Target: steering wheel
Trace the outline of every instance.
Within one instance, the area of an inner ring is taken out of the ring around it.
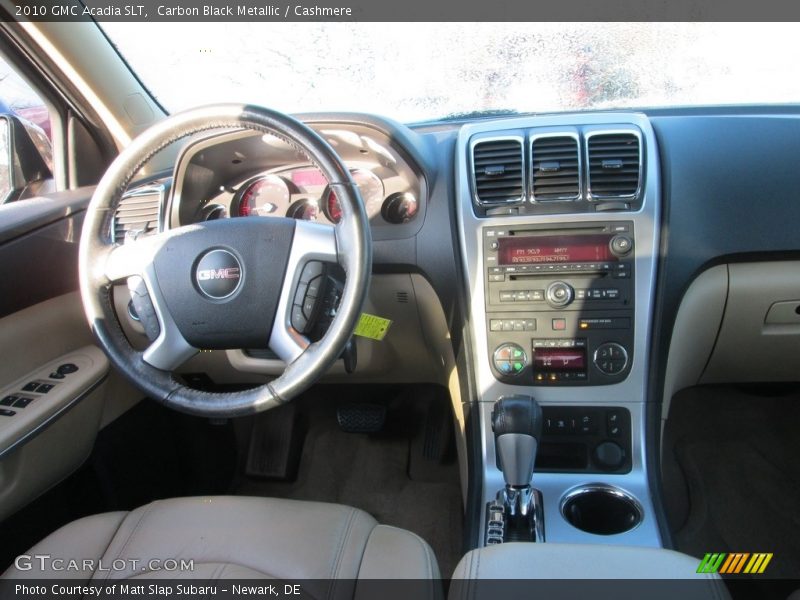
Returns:
[[[230,417],[268,410],[290,400],[316,381],[338,358],[349,341],[361,312],[371,274],[371,240],[368,220],[358,190],[344,164],[329,145],[311,129],[287,115],[252,105],[222,104],[198,108],[170,116],[141,134],[113,161],[95,191],[87,209],[80,241],[79,264],[80,289],[85,313],[99,343],[113,364],[147,395],[176,410],[205,416]],[[306,155],[327,179],[341,206],[342,217],[336,226],[276,217],[254,217],[215,220],[181,227],[115,244],[111,236],[115,211],[132,178],[157,152],[186,136],[219,128],[246,129],[278,137]],[[244,391],[210,392],[189,388],[176,379],[173,370],[201,349],[262,348],[268,345],[287,365],[283,373],[269,383]],[[339,263],[347,276],[335,314],[322,338],[312,343],[294,324],[292,312],[308,290],[309,278],[319,271],[319,263]],[[123,332],[113,307],[112,288],[127,281],[143,321],[154,326],[150,344],[142,353],[134,349]]]

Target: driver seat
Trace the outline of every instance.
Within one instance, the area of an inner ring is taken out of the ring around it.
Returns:
[[[209,496],[160,500],[128,512],[116,512],[94,515],[69,523],[46,538],[29,551],[28,555],[50,555],[47,566],[36,560],[17,561],[4,573],[3,578],[27,579],[66,578],[96,584],[123,579],[279,579],[289,583],[302,582],[303,592],[317,598],[353,598],[357,579],[412,579],[430,581],[430,597],[440,597],[438,565],[431,549],[425,541],[411,532],[378,523],[364,511],[342,505],[257,497]],[[148,564],[159,559],[164,567],[172,568],[171,560],[193,561],[193,570],[153,570]],[[90,569],[74,571],[62,569],[70,559],[93,561]],[[51,566],[57,558],[65,561]]]

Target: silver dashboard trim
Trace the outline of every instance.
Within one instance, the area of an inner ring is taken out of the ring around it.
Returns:
[[[548,541],[586,543],[622,543],[647,546],[661,546],[661,540],[654,514],[646,469],[645,442],[645,407],[647,395],[647,367],[650,355],[648,340],[652,325],[656,268],[659,250],[660,206],[660,177],[655,134],[646,116],[639,113],[594,113],[535,116],[470,124],[460,129],[456,147],[455,173],[459,240],[464,278],[468,287],[470,319],[468,333],[472,343],[475,380],[480,408],[480,422],[482,442],[482,500],[489,503],[504,483],[496,464],[490,414],[493,402],[501,396],[524,393],[532,394],[544,406],[551,405],[624,407],[631,411],[632,443],[632,471],[623,475],[607,475],[563,473],[536,473],[532,484],[543,491]],[[533,224],[580,224],[599,221],[633,221],[636,240],[633,256],[635,268],[635,336],[629,375],[621,382],[611,385],[571,387],[521,386],[502,383],[495,378],[490,368],[485,300],[485,279],[483,275],[483,230],[487,227],[522,227]],[[601,213],[594,212],[536,215],[512,215],[483,218],[476,216],[473,205],[469,172],[470,146],[474,136],[503,136],[505,132],[533,134],[538,127],[576,127],[610,131],[621,129],[627,132],[632,125],[641,131],[640,158],[645,157],[646,184],[642,191],[640,207],[635,210]],[[559,514],[559,501],[566,491],[592,480],[626,489],[642,504],[645,514],[642,524],[633,531],[615,536],[594,536],[571,527]]]

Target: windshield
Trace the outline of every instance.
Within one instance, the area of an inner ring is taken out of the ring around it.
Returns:
[[[251,102],[286,112],[341,111],[372,112],[407,122],[494,111],[541,112],[609,108],[720,104],[793,103],[800,99],[800,78],[795,77],[799,24],[709,23],[522,23],[119,23],[107,22],[101,25],[137,74],[167,110],[174,111],[216,101]]]

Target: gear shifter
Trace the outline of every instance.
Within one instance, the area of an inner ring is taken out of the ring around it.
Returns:
[[[536,455],[541,436],[543,419],[541,407],[532,396],[504,396],[496,402],[492,411],[492,427],[495,437],[495,445],[498,468],[502,471],[506,485],[498,494],[497,505],[502,506],[503,520],[503,541],[544,541],[544,528],[541,495],[539,491],[532,488],[532,480]]]

